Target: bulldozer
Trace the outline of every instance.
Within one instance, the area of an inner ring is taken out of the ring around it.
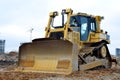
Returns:
[[[75,71],[80,71],[92,69],[105,68],[111,68],[112,62],[112,58],[108,49],[107,44],[110,44],[110,37],[107,32],[108,31],[103,31],[100,26],[101,21],[105,18],[101,16],[96,16],[85,13],[77,12],[79,13],[73,13],[73,10],[70,8],[66,9],[63,9],[61,13],[61,15],[62,21],[61,25],[54,25],[55,19],[59,14],[57,11],[51,12],[50,11],[48,23],[46,28],[45,29],[45,36],[46,37],[42,38],[33,39],[32,42],[23,43],[19,48],[19,52],[18,69],[19,71],[30,72],[52,73],[61,74],[65,74],[67,75],[72,73]],[[61,20],[60,20],[56,22],[60,22]]]

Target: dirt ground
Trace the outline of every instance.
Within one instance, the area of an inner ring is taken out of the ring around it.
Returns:
[[[15,70],[17,66],[16,67],[18,56],[18,55],[12,53],[8,55],[4,54],[0,54],[0,80],[120,80],[120,78],[120,58],[118,62],[119,64],[119,65],[115,66],[115,64],[113,64],[111,69],[105,69],[95,70],[79,71],[73,72],[72,74],[68,75],[51,74],[40,73],[30,72],[16,72]]]
[[[120,66],[115,67],[114,65],[111,69],[109,69],[95,70],[83,71],[79,71],[73,72],[73,73],[69,75],[65,75],[51,74],[40,73],[30,72],[16,72],[13,70],[17,67],[15,66],[9,66],[3,67],[3,65],[0,69],[0,80],[120,80]]]

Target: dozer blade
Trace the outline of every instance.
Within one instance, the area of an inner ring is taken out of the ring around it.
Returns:
[[[44,39],[33,40],[33,42],[31,43],[25,43],[20,46],[19,51],[19,61],[18,66],[19,64],[19,69],[22,71],[26,71],[30,72],[29,71],[35,72],[52,73],[65,74],[69,74],[73,71],[79,70],[78,69],[78,50],[77,45],[73,44],[70,42],[66,40],[62,40],[48,39],[44,38]]]

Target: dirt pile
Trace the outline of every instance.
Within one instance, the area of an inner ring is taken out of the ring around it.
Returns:
[[[3,66],[15,65],[18,61],[18,54],[17,53],[13,55],[12,56],[10,52],[10,54],[0,53],[0,67]]]
[[[120,66],[120,57],[117,57],[116,59],[119,66]]]

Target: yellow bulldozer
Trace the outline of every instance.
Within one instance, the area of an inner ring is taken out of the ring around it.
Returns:
[[[107,33],[107,32],[102,30],[100,27],[100,23],[103,18],[104,20],[104,17],[99,16],[95,16],[84,13],[73,13],[73,10],[69,8],[70,9],[63,9],[61,13],[62,20],[62,21],[61,25],[54,25],[55,19],[58,15],[58,13],[57,11],[53,12],[50,12],[49,17],[48,23],[46,28],[45,29],[45,38],[40,38],[32,40],[32,42],[24,43],[19,47],[19,54],[18,69],[19,71],[30,72],[34,72],[51,73],[66,74],[70,74],[75,71],[82,70],[94,69],[99,68],[110,68],[112,64],[112,60],[107,44],[110,44],[110,37]],[[57,21],[58,24],[61,20],[59,21]]]

